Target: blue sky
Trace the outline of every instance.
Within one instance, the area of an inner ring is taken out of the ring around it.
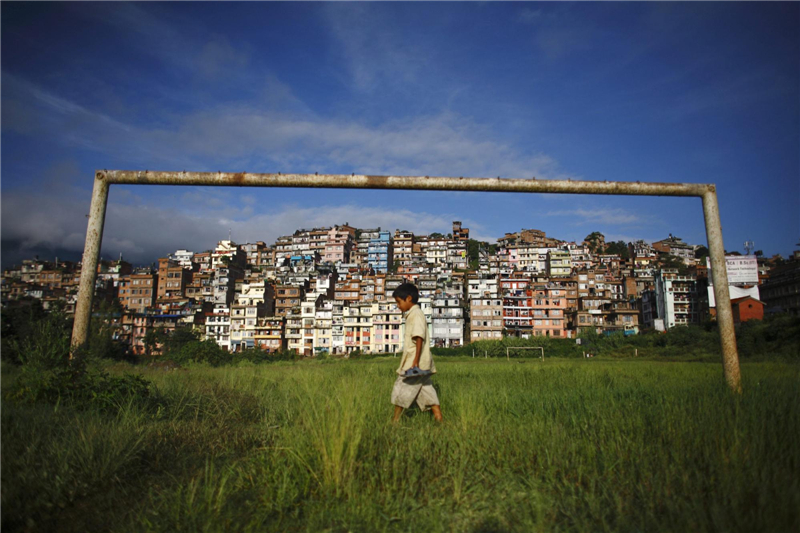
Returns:
[[[768,255],[791,253],[800,237],[800,3],[7,3],[2,4],[2,260],[4,267],[32,255],[78,259],[82,251],[94,169],[121,169],[376,174],[717,183],[726,249],[740,251],[748,239]],[[146,264],[180,248],[202,251],[231,234],[236,242],[274,239],[297,228],[339,224],[447,233],[452,220],[462,220],[475,238],[491,241],[519,228],[538,228],[557,238],[579,241],[594,230],[613,240],[659,240],[672,233],[695,245],[706,243],[700,199],[638,197],[334,190],[112,186],[101,255]]]

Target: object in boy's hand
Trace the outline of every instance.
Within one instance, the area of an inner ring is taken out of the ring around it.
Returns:
[[[431,375],[433,373],[429,370],[423,370],[418,367],[413,367],[405,371],[402,377],[418,377]]]

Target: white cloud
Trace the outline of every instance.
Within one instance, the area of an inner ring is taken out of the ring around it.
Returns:
[[[537,45],[547,58],[551,60],[560,60],[573,53],[590,49],[589,45],[586,41],[586,37],[585,33],[577,29],[567,28],[548,28],[538,31],[536,37],[536,41]]]
[[[497,140],[492,130],[465,117],[449,112],[390,121],[375,125],[334,118],[321,118],[311,115],[299,116],[254,104],[227,104],[186,114],[167,126],[151,128],[122,123],[110,117],[64,100],[14,76],[8,80],[19,99],[28,94],[45,103],[47,109],[32,105],[23,106],[17,113],[20,120],[27,114],[32,123],[45,122],[49,133],[58,132],[60,142],[69,146],[87,147],[112,158],[125,161],[133,168],[151,168],[155,165],[162,165],[170,169],[207,169],[209,165],[240,170],[319,172],[356,172],[368,174],[525,177],[560,178],[573,177],[562,172],[557,162],[545,154],[534,151],[524,152]],[[291,93],[284,96],[292,101]]]
[[[96,128],[105,133],[112,132],[132,132],[131,127],[103,113],[97,112],[58,96],[14,74],[3,72],[2,77],[4,93],[3,100],[4,129],[10,127],[20,133],[26,134],[66,124],[70,127],[65,131],[74,142],[80,137],[76,133],[85,129]],[[10,121],[6,120],[6,105],[11,105]],[[11,101],[5,100],[10,96]]]
[[[402,89],[403,85],[419,82],[420,72],[427,66],[432,50],[425,50],[415,41],[395,33],[393,21],[383,16],[367,4],[355,3],[331,3],[326,6],[325,12],[327,24],[341,50],[349,75],[341,80],[347,85],[362,92],[372,92],[380,88]]]
[[[541,214],[544,216],[550,216],[569,217],[573,218],[576,224],[589,224],[587,223],[614,225],[642,224],[646,222],[652,222],[652,220],[645,219],[631,212],[621,208],[609,209],[589,209],[580,208],[576,209],[553,211]]]
[[[540,9],[535,9],[525,8],[519,12],[518,21],[527,24],[534,24],[542,19],[543,15],[543,11]]]
[[[210,79],[231,73],[244,68],[249,64],[249,55],[234,48],[224,36],[216,35],[205,44],[196,59],[197,67],[201,74]]]
[[[121,252],[126,259],[137,264],[146,264],[182,248],[201,251],[214,247],[217,241],[228,238],[229,230],[235,242],[253,242],[261,240],[271,245],[281,235],[291,234],[298,229],[329,226],[346,223],[362,228],[404,229],[419,234],[435,232],[448,233],[458,216],[450,213],[431,213],[407,209],[387,210],[383,208],[353,204],[310,207],[295,205],[283,205],[266,212],[254,213],[251,205],[246,210],[226,203],[221,206],[193,202],[191,211],[182,211],[171,205],[155,206],[146,204],[132,195],[115,195],[115,185],[112,189],[107,210],[101,254],[105,257],[117,257]],[[2,196],[3,242],[16,245],[13,261],[39,253],[50,255],[67,252],[79,257],[83,250],[90,198],[88,194],[55,195],[8,190]],[[485,227],[473,220],[462,218],[465,227],[470,227],[475,238],[494,242],[494,238],[481,237],[486,233]],[[204,188],[209,196],[218,193],[225,198],[242,198],[218,189]]]
[[[185,28],[192,28],[197,34],[208,35],[210,32],[199,26],[199,21],[184,14],[182,18],[183,25],[171,24],[168,20],[163,7],[156,4],[144,5],[139,3],[121,2],[112,3],[99,3],[87,9],[79,5],[74,7],[74,14],[89,18],[91,27],[98,22],[108,26],[105,30],[114,33],[116,39],[124,40],[128,46],[134,47],[141,52],[167,64],[189,70],[197,66],[196,59],[203,51],[188,37]]]

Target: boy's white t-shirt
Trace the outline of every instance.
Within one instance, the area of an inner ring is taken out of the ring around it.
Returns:
[[[421,370],[431,370],[434,374],[436,370],[431,356],[427,323],[424,314],[419,306],[415,304],[410,310],[405,313],[405,326],[403,348],[403,353],[400,366],[397,371],[398,374],[402,374],[413,366],[414,359],[416,355],[416,343],[412,338],[420,336],[423,340],[423,344],[418,365]]]

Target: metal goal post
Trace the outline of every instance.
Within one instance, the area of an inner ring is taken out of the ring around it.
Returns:
[[[727,271],[716,188],[714,184],[554,180],[447,177],[413,176],[337,175],[228,172],[97,170],[95,176],[82,265],[82,269],[71,342],[73,350],[87,341],[109,189],[111,184],[280,187],[304,188],[389,189],[534,193],[550,193],[698,197],[702,199],[705,226],[711,263],[721,347],[724,379],[733,391],[741,393],[741,379],[727,275]]]
[[[540,350],[541,352],[541,360],[544,361],[544,351],[543,347],[508,347],[506,348],[507,356],[507,360],[510,360],[510,350]]]

